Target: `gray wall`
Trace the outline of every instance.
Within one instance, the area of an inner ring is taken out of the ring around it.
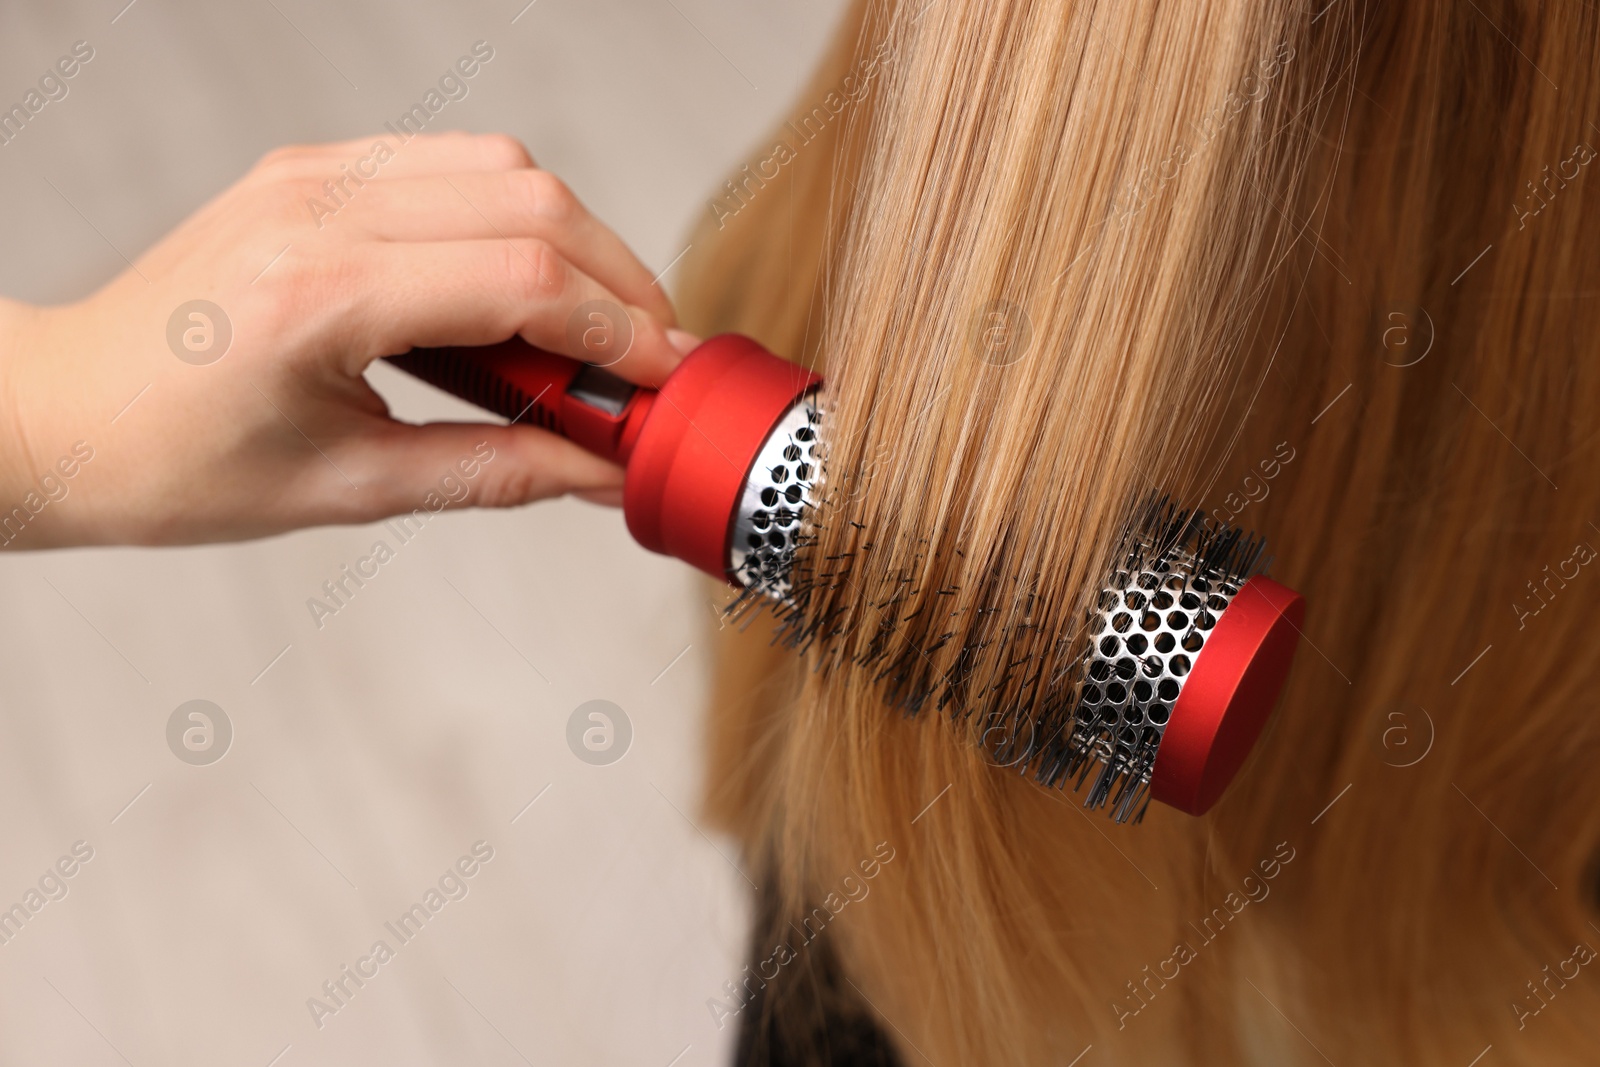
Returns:
[[[685,568],[633,547],[617,513],[566,500],[505,513],[445,513],[318,631],[304,603],[383,531],[332,527],[245,545],[172,550],[87,550],[0,556],[0,910],[20,901],[79,840],[94,852],[0,949],[0,1064],[628,1064],[684,1067],[726,1062],[733,1029],[718,1031],[705,1004],[739,969],[750,900],[730,843],[697,828],[706,627],[716,625],[703,588]],[[0,293],[38,303],[84,296],[278,143],[360,137],[407,108],[476,40],[488,40],[497,55],[443,124],[518,135],[657,270],[673,261],[717,182],[777,119],[810,69],[842,4],[767,0],[546,0],[436,4],[278,0],[111,0],[0,7],[0,102],[10,104],[79,39],[92,43],[96,57],[0,156]],[[635,733],[626,757],[607,767],[580,763],[565,740],[571,712],[593,698],[623,707]],[[235,731],[225,757],[206,766],[183,763],[168,746],[168,718],[191,699],[214,701]],[[495,853],[406,945],[384,929],[480,840]],[[382,938],[396,955],[319,1028],[305,1002]],[[373,375],[402,418],[466,417],[470,410],[392,373]]]

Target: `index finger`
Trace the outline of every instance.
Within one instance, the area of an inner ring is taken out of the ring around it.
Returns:
[[[350,251],[341,310],[341,332],[362,339],[349,353],[355,364],[346,369],[356,375],[374,358],[401,354],[411,349],[490,345],[518,335],[535,347],[604,368],[638,385],[658,387],[693,345],[692,337],[670,328],[639,307],[626,305],[618,296],[576,267],[551,245],[533,238],[416,244],[377,242],[359,245]]]

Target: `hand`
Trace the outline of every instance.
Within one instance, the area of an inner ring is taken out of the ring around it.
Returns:
[[[580,359],[586,354],[567,326],[579,306],[600,299],[626,308],[633,344],[610,370],[640,385],[658,386],[693,344],[649,270],[518,143],[504,136],[421,135],[402,145],[392,137],[276,150],[97,293],[78,304],[43,309],[0,301],[0,544],[34,547],[97,543],[167,544],[254,538],[308,525],[368,522],[447,499],[452,506],[511,506],[570,492],[613,502],[620,493],[622,470],[537,427],[478,423],[413,425],[394,420],[362,374],[374,359],[420,347],[484,345],[519,336],[536,346]]]

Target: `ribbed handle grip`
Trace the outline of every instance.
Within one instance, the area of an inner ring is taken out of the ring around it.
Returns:
[[[395,366],[472,404],[516,422],[537,425],[569,439],[607,460],[625,465],[656,392],[634,386],[604,370],[530,346],[516,337],[497,345],[473,348],[419,349],[389,359]]]

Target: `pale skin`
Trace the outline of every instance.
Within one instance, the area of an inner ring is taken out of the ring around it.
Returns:
[[[495,456],[470,479],[464,506],[509,507],[569,493],[609,505],[619,503],[623,471],[543,429],[524,425],[399,422],[362,376],[373,360],[421,347],[485,345],[518,336],[538,347],[579,359],[568,340],[568,317],[585,301],[609,300],[625,308],[635,336],[626,356],[608,370],[638,384],[657,387],[697,340],[675,328],[674,310],[647,267],[516,141],[503,135],[422,135],[406,144],[320,228],[306,205],[345,164],[369,153],[374,139],[275,150],[95,294],[75,304],[41,308],[0,299],[0,511],[41,498],[40,477],[51,473],[68,491],[35,513],[10,550],[93,544],[177,544],[257,538],[305,526],[368,522],[413,510],[460,460],[487,442]],[[168,320],[179,306],[200,298],[224,309],[234,335],[224,357],[205,366],[183,361],[168,346]],[[93,451],[90,462],[61,464],[80,441]]]

